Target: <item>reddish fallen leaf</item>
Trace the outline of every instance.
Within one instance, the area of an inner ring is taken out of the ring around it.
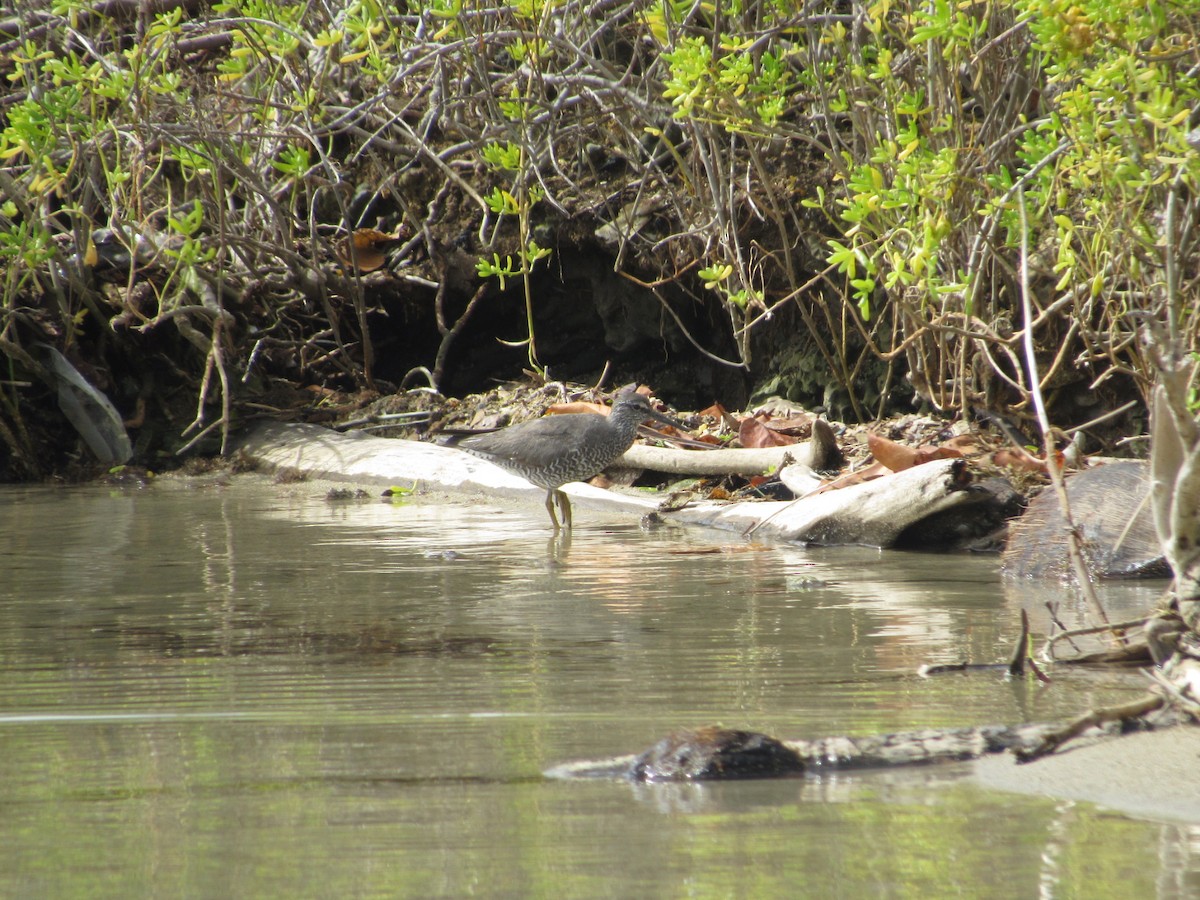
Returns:
[[[608,415],[609,407],[604,404],[584,401],[573,401],[560,404],[553,404],[546,409],[546,415],[552,415],[590,413]]]
[[[875,459],[894,472],[898,472],[939,459],[962,458],[963,454],[960,450],[946,446],[936,446],[928,445],[916,448],[909,447],[878,435],[868,434],[868,446]]]
[[[894,472],[906,470],[917,464],[917,455],[916,450],[881,436],[873,434],[867,434],[867,441],[869,450],[876,461]]]
[[[974,434],[962,434],[953,437],[943,443],[941,446],[957,450],[965,455],[976,454],[985,452],[987,448],[981,444],[979,436]]]
[[[405,239],[403,233],[395,235],[387,234],[371,228],[360,228],[339,242],[336,248],[336,253],[339,260],[345,268],[352,268],[361,273],[367,273],[381,268],[386,261],[388,251],[397,246]]]
[[[766,428],[778,433],[800,438],[806,438],[810,436],[812,431],[812,418],[807,416],[792,416],[785,418],[776,418],[763,422]]]
[[[862,469],[844,474],[824,484],[810,492],[810,495],[815,495],[876,479],[894,473],[888,468],[878,461]]]
[[[940,459],[958,459],[963,458],[964,454],[959,450],[955,448],[946,446],[934,446],[926,445],[916,449],[917,458],[916,465],[920,465]]]
[[[1016,447],[1000,448],[992,454],[992,463],[999,467],[1006,467],[1021,471],[1033,472],[1043,474],[1048,474],[1048,468],[1044,459],[1034,456],[1022,448]],[[1057,459],[1060,469],[1064,463],[1062,453],[1057,453]]]
[[[602,403],[596,403],[584,401],[572,401],[566,403],[554,404],[546,408],[546,415],[557,415],[586,413],[590,414],[609,415],[612,407]],[[651,426],[656,432],[669,436],[676,436],[684,434],[675,428],[661,423],[657,423]],[[647,389],[639,388],[637,392],[650,397],[652,393]]]
[[[585,413],[595,413],[608,416],[612,408],[604,403],[581,401],[572,401],[567,403],[553,404],[547,408],[546,414],[551,415]],[[653,392],[647,388],[638,386],[636,392],[647,397],[653,396]]]
[[[701,415],[710,416],[716,419],[722,427],[731,431],[736,431],[738,427],[738,420],[733,416],[719,403],[715,403],[701,412]]]
[[[738,434],[739,441],[744,448],[756,449],[790,445],[795,444],[795,440],[771,431],[755,418],[746,418],[739,423]]]

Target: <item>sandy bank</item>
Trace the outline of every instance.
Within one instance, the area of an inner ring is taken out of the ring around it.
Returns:
[[[1162,731],[1138,733],[1075,747],[1068,745],[1058,754],[1021,766],[1008,754],[982,758],[975,763],[975,776],[982,785],[1000,790],[1086,801],[1139,817],[1200,823],[1200,726],[1183,726]]]

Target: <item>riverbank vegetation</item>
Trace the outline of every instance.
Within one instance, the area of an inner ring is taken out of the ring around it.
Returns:
[[[1200,10],[1183,0],[1023,0],[1010,4],[916,3],[906,0],[828,4],[522,0],[509,6],[437,0],[397,7],[371,0],[292,4],[263,0],[35,0],[0,21],[0,356],[0,476],[39,478],[68,464],[83,420],[123,419],[133,457],[156,464],[181,450],[216,451],[248,414],[314,415],[417,383],[460,394],[521,373],[596,381],[603,370],[653,383],[679,406],[780,394],[840,418],[866,420],[918,405],[952,417],[983,410],[1032,421],[1033,384],[1041,386],[1056,427],[1088,426],[1092,450],[1144,433],[1155,368],[1138,331],[1172,320],[1184,347],[1196,348],[1200,306],[1196,187],[1200,169]],[[1031,306],[1022,310],[1022,241]]]

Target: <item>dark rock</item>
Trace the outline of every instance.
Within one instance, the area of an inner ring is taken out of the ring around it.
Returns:
[[[1071,476],[1066,484],[1070,512],[1083,540],[1083,555],[1092,574],[1099,578],[1166,577],[1171,573],[1163,557],[1148,500],[1150,482],[1149,465],[1139,460],[1098,466]],[[1026,514],[1011,527],[1009,540],[1003,555],[1002,571],[1006,576],[1045,579],[1067,579],[1071,574],[1066,529],[1055,491],[1047,489],[1032,501]]]

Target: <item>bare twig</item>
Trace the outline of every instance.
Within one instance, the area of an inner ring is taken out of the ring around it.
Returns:
[[[1062,466],[1037,375],[1038,370],[1031,328],[1027,327],[1022,335],[1030,390],[1043,439],[1046,464],[1065,525],[1066,538],[1069,557],[1082,593],[1100,622],[1107,624],[1108,618],[1095,591],[1091,574],[1083,557],[1080,535],[1071,515],[1070,505],[1063,478]],[[1029,281],[1028,222],[1023,188],[1016,193],[1021,221],[1020,278],[1023,315],[1027,323],[1032,322],[1032,305]],[[1112,633],[1115,642],[1124,642],[1115,629]]]
[[[1091,728],[1115,721],[1126,721],[1140,717],[1162,708],[1166,699],[1160,694],[1149,694],[1137,700],[1117,706],[1092,710],[1060,728],[1045,735],[1037,745],[1028,749],[1014,749],[1014,755],[1019,763],[1026,763],[1034,761],[1052,753],[1069,740],[1079,736]]]

